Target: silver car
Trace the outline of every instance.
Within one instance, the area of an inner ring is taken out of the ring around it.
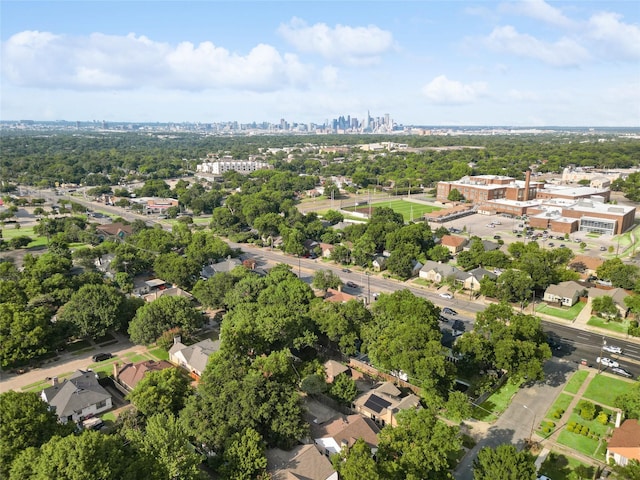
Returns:
[[[596,362],[601,364],[606,367],[619,367],[619,363],[609,358],[605,357],[597,357]]]
[[[623,352],[622,351],[621,347],[609,345],[605,345],[601,348],[605,351],[611,353],[617,354],[621,354]]]

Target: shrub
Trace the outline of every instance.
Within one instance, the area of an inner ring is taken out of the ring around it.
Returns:
[[[572,422],[569,422],[568,426],[572,428],[570,429],[574,429],[574,427],[575,427],[577,423],[574,421],[570,421]]]
[[[568,432],[573,432],[574,430],[575,425],[568,424],[566,428]]]
[[[588,436],[590,431],[588,427],[583,425],[580,433],[584,436]]]
[[[587,420],[591,420],[595,417],[596,411],[596,405],[591,402],[583,400],[580,403],[578,407],[580,410],[580,415],[583,419]]]
[[[597,417],[597,421],[603,425],[605,425],[609,423],[609,416],[604,412],[600,412]]]

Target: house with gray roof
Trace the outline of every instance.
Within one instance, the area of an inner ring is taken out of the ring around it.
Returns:
[[[426,261],[424,266],[420,269],[419,276],[421,278],[432,281],[439,284],[443,282],[448,278],[452,276],[454,277],[456,282],[463,283],[468,280],[470,274],[450,265],[433,261]]]
[[[630,295],[627,291],[621,288],[613,288],[609,289],[599,288],[594,287],[588,289],[588,295],[591,299],[603,296],[609,296],[612,298],[615,305],[618,310],[619,315],[624,318],[628,315],[629,309],[624,301],[626,297]]]
[[[178,336],[174,338],[174,344],[169,350],[169,360],[173,363],[189,371],[191,375],[195,380],[199,380],[202,374],[205,369],[210,355],[216,352],[220,349],[220,340],[215,340],[207,339],[189,346],[184,345],[181,341],[181,338]]]
[[[369,391],[356,398],[353,404],[354,410],[364,416],[371,419],[383,427],[386,425],[397,426],[397,420],[396,416],[399,411],[410,409],[420,409],[420,398],[413,393],[405,395],[391,382],[383,382],[376,388]]]
[[[99,414],[112,408],[112,397],[98,382],[96,372],[77,370],[70,378],[59,383],[56,376],[52,381],[52,386],[45,389],[41,392],[41,397],[56,413],[61,423],[65,423],[69,421],[78,422],[85,418]]]
[[[289,451],[274,448],[266,451],[265,455],[267,459],[267,471],[271,479],[276,480],[338,480],[338,474],[334,469],[328,457],[324,455],[312,444],[298,445]]]
[[[584,286],[574,281],[565,281],[558,284],[549,285],[544,293],[543,300],[552,303],[559,303],[564,306],[570,307],[577,303],[582,293],[586,290]]]
[[[200,274],[203,279],[207,279],[211,277],[217,273],[228,273],[238,266],[242,266],[242,260],[235,258],[229,258],[219,262],[203,267]]]

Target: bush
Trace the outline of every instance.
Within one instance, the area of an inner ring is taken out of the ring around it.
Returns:
[[[568,430],[566,431],[572,432],[574,431],[575,425],[568,424],[566,428]]]
[[[572,431],[574,429],[577,423],[574,421],[570,421],[572,422],[569,422],[568,426],[571,427]]]
[[[596,405],[591,402],[583,400],[580,403],[578,407],[580,410],[580,415],[583,419],[588,420],[593,420],[596,414]]]
[[[597,421],[603,425],[605,425],[609,423],[609,416],[604,412],[600,412],[597,417]]]
[[[580,433],[584,436],[588,436],[590,432],[589,428],[586,426],[582,426],[581,432]]]

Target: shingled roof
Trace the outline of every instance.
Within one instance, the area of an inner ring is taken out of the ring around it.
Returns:
[[[111,396],[97,381],[95,372],[87,371],[77,370],[70,378],[43,390],[42,397],[50,406],[54,407],[58,417],[67,417],[88,407],[111,398]]]

